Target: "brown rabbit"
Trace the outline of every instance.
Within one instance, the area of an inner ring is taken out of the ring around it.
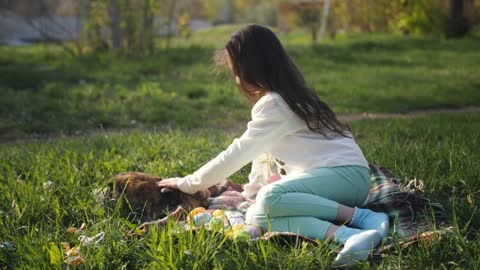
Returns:
[[[210,194],[208,190],[200,191],[194,194],[187,194],[180,191],[166,188],[161,188],[157,186],[157,182],[162,181],[161,177],[135,172],[127,172],[116,175],[109,185],[106,195],[114,200],[125,199],[124,204],[126,212],[135,216],[142,216],[143,221],[150,221],[163,218],[169,213],[173,212],[180,206],[187,212],[197,207],[206,207],[208,198]]]

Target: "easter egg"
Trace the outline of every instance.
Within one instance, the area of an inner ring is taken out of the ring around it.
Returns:
[[[246,241],[250,240],[250,235],[247,231],[243,230],[233,231],[233,239],[236,241]]]
[[[214,230],[220,230],[224,228],[224,221],[222,217],[215,217],[214,215],[210,221],[210,228],[212,228]]]
[[[206,213],[200,213],[195,215],[192,220],[193,220],[194,225],[198,226],[202,226],[209,222],[211,219],[212,218],[211,215],[205,212]]]
[[[236,231],[243,230],[245,226],[244,224],[234,224],[232,227],[232,231]]]
[[[217,209],[213,212],[212,216],[213,214],[213,217],[220,217],[224,216],[224,211],[219,209]]]
[[[249,233],[251,239],[256,238],[257,238],[261,236],[262,234],[262,232],[260,228],[256,226],[252,225],[246,225],[244,230]]]
[[[201,213],[206,212],[206,209],[203,207],[196,207],[198,208],[194,208],[191,212],[193,215],[194,216],[197,214]]]
[[[202,207],[197,207],[190,211],[189,216],[188,214],[188,218],[189,222],[198,214],[206,212],[206,209]]]
[[[245,224],[245,220],[243,216],[243,214],[239,213],[235,213],[237,214],[228,215],[227,218],[230,224],[233,225],[240,224],[238,225],[243,225]]]

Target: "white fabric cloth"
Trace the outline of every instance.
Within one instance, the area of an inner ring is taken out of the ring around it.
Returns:
[[[247,129],[240,138],[235,138],[228,148],[192,174],[176,179],[178,187],[183,192],[191,194],[216,184],[234,173],[253,160],[252,169],[249,175],[249,182],[244,187],[244,196],[251,198],[256,194],[261,187],[267,184],[267,180],[272,174],[269,166],[277,159],[285,163],[282,167],[285,171],[287,176],[290,177],[310,169],[325,167],[356,165],[368,167],[368,163],[360,149],[353,138],[340,136],[332,133],[328,139],[320,134],[309,130],[305,122],[291,110],[281,96],[273,92],[268,92],[254,105],[251,111],[252,120],[248,122]]]

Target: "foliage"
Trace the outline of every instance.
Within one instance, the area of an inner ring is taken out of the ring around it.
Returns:
[[[201,2],[202,14],[205,18],[212,22],[214,22],[217,20],[219,11],[220,11],[224,2],[224,0],[212,0],[208,1],[203,1]]]
[[[180,37],[182,37],[187,38],[191,36],[192,32],[188,25],[189,23],[191,18],[190,15],[188,11],[184,11],[179,17],[177,20],[177,26],[176,24],[177,29],[177,33],[178,31]]]
[[[280,1],[278,0],[267,0],[263,1],[249,0],[232,0],[233,8],[233,16],[236,23],[241,22],[250,23],[254,22],[267,25],[274,26],[276,25],[276,18],[277,6]]]
[[[336,32],[342,31],[359,32],[388,32],[417,35],[428,35],[443,36],[447,35],[451,25],[459,18],[452,18],[451,11],[452,7],[449,1],[441,0],[420,0],[416,1],[402,0],[349,0],[347,1],[332,1],[332,16],[329,17],[328,27],[332,37],[334,37]],[[478,8],[473,0],[463,0],[464,6],[463,16],[467,16],[466,23],[473,24],[479,22],[479,16],[475,12]],[[303,12],[300,8],[299,13]]]
[[[85,10],[85,22],[82,29],[82,40],[84,44],[80,49],[82,50],[77,53],[83,54],[92,51],[104,51],[108,49],[108,44],[107,40],[103,37],[102,32],[102,27],[110,22],[106,19],[109,18],[104,14],[108,13],[108,4],[106,0],[99,0],[95,1],[90,1],[81,3],[81,8]]]
[[[439,36],[445,35],[448,21],[448,16],[444,1],[419,0],[407,4],[405,0],[399,3],[405,7],[398,13],[394,19],[389,22],[390,28],[394,31],[401,32],[405,34],[421,35],[428,34],[441,35]]]
[[[161,25],[154,25],[154,18],[155,16],[168,14],[168,9],[159,7],[168,6],[171,0],[84,0],[77,2],[77,7],[84,22],[81,35],[75,43],[78,55],[106,51],[112,48],[127,52],[153,53],[155,32],[159,29],[165,28],[163,24],[171,25],[172,21],[162,22]],[[114,35],[118,35],[119,40],[119,44],[115,44]]]
[[[202,1],[202,12],[206,19],[214,23],[218,23],[221,12],[225,9],[225,5],[230,4],[232,19],[235,23],[256,23],[274,26],[276,25],[276,14],[277,4],[282,1],[276,0],[266,0],[262,1],[248,0],[210,0],[208,1]]]
[[[319,29],[321,21],[321,16],[320,9],[318,6],[314,5],[310,5],[306,4],[308,5],[301,5],[297,7],[297,22],[300,26],[304,26],[305,27],[309,30],[311,34],[312,42],[315,43],[317,42],[317,33]]]

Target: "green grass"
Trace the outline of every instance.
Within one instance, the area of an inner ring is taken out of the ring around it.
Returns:
[[[100,244],[81,249],[86,257],[85,268],[131,269],[136,268],[202,269],[314,269],[329,267],[334,258],[333,250],[325,245],[318,246],[304,245],[299,248],[285,247],[272,242],[245,243],[226,240],[223,236],[202,231],[196,234],[185,233],[177,237],[173,236],[170,228],[158,228],[142,238],[129,239],[122,234],[136,225],[129,222],[114,209],[106,209],[96,203],[92,190],[99,187],[118,172],[139,171],[165,176],[181,176],[192,172],[215,155],[231,142],[235,135],[227,135],[214,129],[191,130],[179,129],[158,132],[117,132],[77,138],[42,140],[19,144],[1,145],[0,153],[0,243],[13,242],[16,250],[0,249],[0,268],[65,268],[54,246],[60,249],[60,242],[70,240],[66,228],[86,222],[89,236],[105,230],[107,236]],[[478,269],[480,265],[480,218],[478,206],[480,199],[480,171],[478,167],[480,143],[480,114],[472,113],[459,116],[437,116],[416,119],[380,120],[353,123],[353,130],[359,143],[370,162],[383,165],[392,170],[400,179],[416,177],[425,181],[425,194],[443,203],[458,229],[454,234],[435,239],[433,245],[423,244],[403,250],[398,249],[380,261],[362,263],[357,267],[367,269],[376,267],[399,269]],[[244,182],[249,168],[245,168],[231,178],[238,182]],[[46,181],[53,181],[53,188],[43,188]]]
[[[122,217],[118,207],[111,209],[97,204],[92,190],[100,188],[118,172],[139,171],[169,177],[189,174],[223,150],[236,135],[224,130],[237,132],[249,118],[249,105],[225,76],[216,76],[211,61],[213,51],[221,47],[239,26],[221,26],[208,31],[196,32],[190,40],[172,39],[170,49],[163,48],[164,41],[159,41],[159,50],[152,56],[107,53],[76,57],[68,56],[57,47],[42,45],[13,48],[0,46],[0,141],[44,136],[48,138],[0,145],[0,244],[13,243],[14,249],[0,246],[0,269],[65,268],[60,250],[62,241],[79,242],[65,231],[69,227],[87,223],[87,235],[106,232],[105,240],[97,245],[80,249],[86,259],[83,268],[134,269],[141,268],[166,269],[308,269],[329,268],[335,256],[332,247],[305,245],[295,249],[270,242],[247,243],[235,242],[205,231],[174,236],[171,228],[156,228],[144,237],[131,239],[123,234],[139,224]],[[315,46],[309,45],[309,34],[300,31],[279,37],[310,83],[327,103],[340,113],[363,112],[402,112],[421,109],[480,106],[480,55],[478,51],[478,34],[456,41],[383,35],[361,35],[344,37]],[[478,167],[480,143],[480,113],[411,119],[365,121],[352,124],[355,137],[370,162],[388,167],[401,179],[424,179],[426,196],[444,204],[456,229],[455,233],[435,239],[432,246],[425,243],[406,249],[397,248],[382,260],[359,264],[357,268],[430,269],[480,269],[480,244],[480,171]],[[235,182],[244,183],[249,171],[248,165],[232,177]],[[73,134],[77,137],[49,136]],[[52,180],[53,186],[43,185]]]
[[[221,26],[212,30],[197,32],[190,40],[172,39],[172,48],[166,49],[162,47],[152,56],[122,55],[107,53],[76,57],[68,56],[57,47],[39,45],[15,48],[0,46],[0,140],[46,134],[80,134],[93,129],[157,128],[167,126],[186,128],[205,127],[229,128],[239,121],[248,120],[249,106],[235,88],[231,80],[215,74],[211,59],[214,49],[221,48],[238,26]],[[345,37],[335,41],[329,40],[323,45],[312,46],[308,44],[308,34],[300,32],[279,36],[309,82],[335,111],[342,113],[359,112],[403,112],[409,110],[480,105],[480,55],[478,51],[478,37],[474,36],[461,40],[448,41],[431,38],[417,38],[386,35],[365,35]]]

